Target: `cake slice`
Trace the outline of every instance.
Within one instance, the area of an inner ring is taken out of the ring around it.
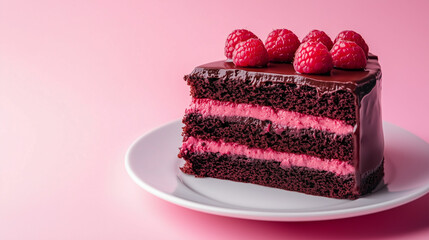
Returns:
[[[219,61],[200,66],[184,78],[190,87],[193,100],[185,115],[183,132],[184,140],[179,156],[187,161],[182,168],[183,172],[201,177],[212,177],[252,183],[310,194],[338,198],[354,199],[373,190],[383,177],[383,138],[380,103],[381,72],[377,57],[370,56],[366,69],[361,71],[332,70],[331,75],[307,75],[297,74],[294,70],[292,64],[271,64],[266,68],[258,68],[248,69],[237,67],[231,62]]]
[[[380,104],[381,80],[381,69],[376,56],[370,54],[364,69],[358,70],[349,70],[333,69],[327,74],[298,74],[291,63],[269,63],[266,67],[252,68],[240,67],[230,61],[218,61],[196,67],[185,79],[191,90],[192,101],[183,118],[183,142],[179,155],[186,163],[180,168],[184,173],[202,177],[209,177],[256,184],[315,195],[343,199],[355,199],[372,191],[384,177],[383,156],[384,144]]]

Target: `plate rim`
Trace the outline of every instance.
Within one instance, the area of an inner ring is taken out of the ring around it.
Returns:
[[[218,215],[246,219],[273,221],[288,221],[292,222],[303,221],[312,221],[329,220],[346,218],[360,216],[387,210],[400,206],[413,201],[423,196],[429,192],[429,185],[409,190],[409,194],[383,202],[355,207],[346,209],[326,210],[319,210],[308,212],[289,212],[281,211],[277,212],[273,211],[248,210],[231,208],[214,206],[196,202],[178,197],[174,195],[166,193],[141,180],[131,167],[131,161],[130,157],[131,153],[141,140],[162,129],[173,125],[180,124],[181,119],[177,119],[156,127],[146,132],[134,140],[127,150],[125,156],[125,167],[128,174],[133,180],[136,183],[142,188],[153,195],[166,201],[186,208],[198,211]],[[383,124],[389,124],[408,132],[423,141],[420,137],[390,122],[383,121]]]

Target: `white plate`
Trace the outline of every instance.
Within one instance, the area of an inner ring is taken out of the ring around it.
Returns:
[[[226,216],[250,219],[278,221],[306,221],[336,219],[369,214],[393,208],[409,202],[422,196],[429,191],[429,144],[405,130],[389,123],[384,122],[385,146],[385,185],[381,184],[375,192],[356,200],[340,200],[314,196],[256,185],[209,178],[197,178],[182,173],[178,168],[184,161],[176,157],[182,142],[181,132],[182,123],[178,120],[158,128],[146,134],[132,144],[126,155],[126,168],[129,174],[136,183],[149,192],[163,199],[181,206],[203,212]]]

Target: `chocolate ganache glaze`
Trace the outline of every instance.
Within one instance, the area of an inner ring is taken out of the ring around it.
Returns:
[[[263,68],[244,68],[235,66],[234,63],[226,61],[218,61],[206,64],[196,67],[190,75],[185,76],[185,80],[193,79],[204,79],[209,82],[212,79],[229,79],[235,81],[246,81],[256,88],[268,82],[278,84],[294,84],[298,86],[310,86],[317,90],[317,96],[342,91],[350,92],[354,96],[353,119],[346,119],[346,121],[354,126],[353,137],[353,164],[356,170],[355,180],[356,185],[354,190],[356,194],[363,192],[361,188],[365,188],[366,181],[377,181],[382,179],[365,179],[375,171],[382,171],[383,165],[384,140],[383,136],[381,112],[380,100],[381,86],[381,68],[378,62],[378,57],[369,53],[368,61],[365,69],[361,70],[349,70],[333,69],[329,75],[320,75],[300,74],[295,71],[292,64],[282,63],[269,63],[267,67]],[[383,174],[379,174],[382,178]]]
[[[307,74],[300,74],[295,71],[292,64],[282,63],[269,63],[268,67],[260,68],[245,68],[235,66],[233,62],[225,61],[219,61],[213,62],[196,67],[190,75],[205,79],[214,77],[221,78],[229,74],[233,71],[237,79],[248,79],[256,86],[268,81],[278,83],[291,83],[299,85],[305,85],[314,87],[323,92],[328,92],[346,89],[355,92],[360,99],[370,91],[374,87],[376,79],[381,79],[381,70],[377,56],[370,54],[368,60],[366,68],[362,70],[349,70],[333,69],[330,73],[325,75]]]

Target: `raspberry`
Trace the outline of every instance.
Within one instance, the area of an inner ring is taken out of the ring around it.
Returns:
[[[295,54],[295,58],[293,64],[295,71],[300,73],[315,74],[320,74],[329,73],[333,67],[333,63],[331,55],[327,48],[324,44],[317,42],[308,41],[301,44]]]
[[[344,40],[352,41],[359,45],[363,50],[365,54],[366,57],[368,57],[369,48],[365,41],[359,33],[350,30],[346,30],[339,33],[334,42],[335,43],[339,40],[341,39]]]
[[[226,40],[224,52],[225,52],[225,56],[229,59],[232,59],[233,53],[234,50],[237,44],[243,41],[245,41],[252,38],[258,38],[256,35],[249,31],[245,29],[237,29],[228,35],[228,36]]]
[[[267,65],[268,61],[268,54],[261,40],[256,38],[252,38],[242,42],[238,43],[233,53],[233,61],[236,66],[247,67],[262,67]]]
[[[357,43],[350,41],[339,39],[334,45],[331,51],[334,67],[338,68],[347,69],[364,69],[367,63],[367,59],[365,54],[363,50]]]
[[[285,29],[276,29],[271,32],[268,36],[265,44],[269,57],[269,61],[274,62],[289,62],[293,61],[293,59],[296,49],[300,46],[300,42],[298,38],[294,33],[289,30]]]
[[[302,41],[303,43],[309,41],[320,42],[325,45],[328,49],[329,50],[332,48],[333,44],[333,43],[330,37],[323,31],[316,30],[312,30],[311,32],[306,35]]]

